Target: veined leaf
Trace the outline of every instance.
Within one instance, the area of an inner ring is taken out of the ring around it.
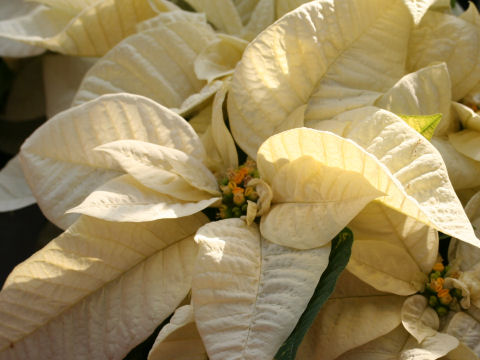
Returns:
[[[280,348],[275,356],[276,360],[291,360],[295,359],[296,352],[300,344],[308,330],[313,323],[320,309],[334,290],[337,279],[345,268],[350,257],[352,244],[354,239],[353,233],[346,227],[333,239],[331,252],[329,256],[329,262],[327,267],[319,281],[313,295],[298,322],[294,330]]]
[[[435,129],[442,119],[442,114],[438,113],[439,114],[427,115],[399,115],[399,117],[403,119],[406,123],[421,134],[430,141],[433,136]]]
[[[216,82],[209,84],[205,81],[197,78],[194,69],[194,60],[216,36],[212,28],[200,17],[184,11],[177,11],[175,16],[169,13],[161,14],[156,18],[155,26],[148,28],[126,39],[116,46],[97,62],[87,73],[79,88],[72,104],[77,105],[96,98],[104,94],[125,92],[145,96],[167,107],[182,113],[190,110],[213,95],[220,85]]]
[[[93,190],[124,173],[122,169],[110,156],[94,150],[98,146],[118,140],[138,140],[177,149],[198,159],[203,159],[206,155],[198,135],[184,119],[164,107],[144,97],[128,94],[115,94],[104,96],[56,115],[42,126],[24,143],[21,152],[25,176],[44,214],[59,227],[66,229],[78,216],[70,214],[65,215],[65,211],[80,204]]]
[[[0,293],[0,358],[85,359],[122,358],[133,347],[145,339],[179,304],[186,296],[190,288],[194,260],[197,254],[197,247],[193,240],[193,234],[208,220],[201,213],[191,217],[138,224],[126,223],[110,223],[86,217],[80,219],[65,232],[27,260],[15,268]]]
[[[232,87],[228,99],[228,108],[232,133],[240,147],[253,159],[259,147],[268,137],[282,130],[286,130],[285,123],[296,110],[302,109],[306,120],[330,119],[343,111],[371,104],[404,75],[408,41],[414,18],[418,18],[430,2],[426,0],[412,2],[403,0],[390,1],[331,0],[312,2],[301,6],[283,17],[259,35],[246,49],[233,77]]]
[[[293,329],[313,293],[319,278],[327,266],[331,245],[309,250],[297,250],[277,245],[263,239],[256,225],[247,226],[244,220],[236,219],[228,219],[210,223],[199,229],[195,238],[200,246],[192,288],[192,301],[198,330],[211,360],[238,359],[271,359],[282,343]]]
[[[103,55],[116,44],[124,38],[136,32],[136,24],[152,17],[157,14],[149,1],[145,0],[99,0],[86,7],[81,6],[78,12],[65,11],[59,1],[53,1],[59,3],[60,7],[49,7],[42,5],[35,7],[21,17],[0,21],[0,38],[3,38],[45,48],[65,54],[81,56],[99,56]],[[3,55],[19,56],[13,53]]]
[[[36,201],[28,185],[25,180],[20,164],[18,156],[16,156],[6,164],[6,166],[0,170],[0,212],[15,210],[22,208],[35,203]]]

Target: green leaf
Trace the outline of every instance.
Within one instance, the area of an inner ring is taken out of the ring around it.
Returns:
[[[410,126],[425,137],[426,139],[430,140],[433,136],[435,129],[440,122],[442,118],[442,113],[427,115],[397,115],[401,118]]]
[[[278,351],[275,357],[276,360],[293,360],[300,344],[322,306],[327,300],[335,289],[336,281],[345,268],[350,258],[353,241],[353,234],[350,229],[345,228],[332,240],[332,249],[329,258],[329,263],[326,269],[320,279],[313,295],[298,322],[295,328],[287,339]]]

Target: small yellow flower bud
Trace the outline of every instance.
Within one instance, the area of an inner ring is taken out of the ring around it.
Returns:
[[[430,288],[434,290],[434,291],[438,293],[439,291],[443,289],[444,281],[444,279],[440,277],[440,278],[435,279],[430,281]]]
[[[448,289],[442,289],[438,294],[439,300],[441,304],[445,305],[449,305],[452,301],[453,299],[451,295],[450,294]]]
[[[442,263],[438,262],[433,266],[433,270],[435,271],[442,272],[444,269],[444,265]]]
[[[242,188],[236,187],[238,188],[233,189],[233,203],[238,206],[240,206],[244,204],[245,202],[244,189]]]

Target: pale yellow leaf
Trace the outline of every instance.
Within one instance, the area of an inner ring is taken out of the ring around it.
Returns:
[[[232,0],[184,0],[198,12],[201,12],[206,14],[208,20],[219,30],[228,34],[237,35],[241,34],[243,27],[240,16]]]
[[[455,314],[448,324],[446,330],[447,333],[454,336],[461,342],[467,346],[480,358],[480,323],[476,320],[470,316],[463,312],[460,312]]]
[[[73,15],[90,6],[94,4],[98,0],[28,0],[30,1],[43,4],[53,8],[61,9],[61,10],[72,13]]]
[[[347,226],[353,231],[355,239],[347,269],[363,281],[379,290],[400,295],[410,295],[423,290],[427,278],[426,274],[430,272],[437,258],[438,248],[438,236],[437,231],[407,216],[385,206],[375,200],[366,206]]]
[[[242,219],[228,219],[207,224],[199,230],[195,238],[201,249],[198,256],[192,288],[192,299],[197,326],[211,360],[238,359],[271,359],[293,329],[312,295],[320,276],[327,266],[330,246],[304,251],[294,250],[270,243],[262,238],[256,224],[248,226]]]
[[[32,14],[35,13],[37,8],[45,8],[37,4],[23,0],[19,0],[15,1],[2,1],[0,4],[0,32],[17,31],[23,24],[28,24],[32,17]],[[26,57],[38,55],[46,51],[43,48],[27,44],[14,40],[6,38],[0,36],[0,56],[11,57]]]
[[[86,56],[99,56],[103,55],[121,40],[134,33],[136,24],[156,15],[149,2],[144,0],[100,0],[87,7],[83,8],[74,14],[61,8],[38,6],[25,17],[1,23],[0,28],[0,37],[23,42],[27,44],[43,47],[53,51],[69,55]]]
[[[479,247],[480,242],[475,236],[472,228],[450,182],[444,161],[439,153],[432,144],[393,113],[373,107],[365,107],[340,114],[334,120],[347,124],[340,135],[352,140],[377,159],[388,168],[388,172],[398,181],[402,189],[414,205],[405,207],[402,197],[389,196],[381,199],[384,204],[412,217],[445,233]],[[315,127],[322,130],[322,121],[318,121]]]
[[[110,223],[83,217],[63,234],[16,268],[8,278],[0,294],[0,357],[8,359],[20,358],[65,359],[82,359],[123,358],[131,349],[146,338],[178,305],[189,291],[194,261],[198,250],[192,238],[195,231],[206,222],[206,218],[200,214],[192,217],[138,224],[124,223]]]
[[[243,38],[249,41],[253,40],[257,35],[271,24],[276,20],[275,15],[275,6],[277,1],[273,0],[259,0],[248,22],[244,27],[242,34],[241,34]]]
[[[362,346],[352,350],[341,356],[336,360],[433,360],[438,359],[457,347],[459,343],[457,339],[452,336],[441,333],[437,333],[433,336],[427,337],[420,345],[401,325],[390,333],[368,343]]]
[[[390,89],[375,102],[375,106],[388,110],[396,114],[409,115],[429,115],[438,113],[442,114],[442,120],[435,130],[435,135],[438,136],[445,134],[451,126],[450,120],[451,87],[449,74],[445,63],[440,63],[423,68],[413,73],[405,75]]]
[[[455,133],[448,134],[448,139],[450,143],[457,151],[471,159],[476,161],[480,161],[480,132],[473,130],[466,129]]]
[[[124,40],[98,61],[87,73],[72,104],[77,105],[95,98],[103,94],[125,92],[146,96],[167,107],[181,113],[192,111],[199,104],[212,96],[218,88],[207,85],[206,81],[198,79],[194,70],[194,62],[197,55],[216,37],[213,31],[205,22],[193,22],[189,16],[172,21],[169,17],[165,22],[159,22],[157,26],[134,35]]]
[[[164,326],[158,335],[153,346],[148,355],[148,360],[164,360],[168,359],[185,360],[207,360],[208,358],[197,328],[195,323],[193,309],[192,305],[186,305],[177,309],[168,324]]]
[[[83,214],[110,221],[131,222],[140,222],[151,221],[166,218],[174,218],[186,216],[197,213],[220,200],[221,198],[209,195],[198,201],[186,201],[164,194],[158,192],[146,187],[127,174],[113,179],[103,184],[89,194],[80,205],[68,210],[66,214]]]
[[[228,108],[232,132],[238,144],[249,156],[254,157],[261,143],[278,131],[293,111],[307,104],[304,120],[328,119],[343,111],[371,104],[384,92],[393,86],[404,73],[404,64],[410,31],[413,23],[410,11],[403,0],[389,1],[330,0],[310,2],[294,10],[259,35],[246,50],[233,76],[232,88],[228,98]],[[427,1],[416,2],[423,5]]]
[[[477,162],[459,153],[447,139],[433,137],[432,143],[440,153],[448,171],[448,175],[455,190],[469,189],[480,186],[480,164]]]
[[[180,150],[199,159],[204,158],[205,154],[199,138],[185,120],[158,104],[144,97],[125,94],[105,95],[93,101],[70,109],[57,115],[42,126],[23,144],[21,155],[25,176],[44,214],[56,225],[65,229],[76,219],[76,215],[64,215],[65,211],[79,204],[96,188],[124,172],[117,163],[106,154],[94,150],[97,146],[114,141],[126,139],[139,140]]]
[[[400,184],[378,160],[354,143],[331,133],[304,128],[290,130],[270,137],[262,146],[258,153],[257,164],[261,176],[272,188],[274,195],[270,212],[261,218],[261,230],[263,235],[272,242],[298,248],[307,248],[320,246],[328,242],[339,232],[372,200],[388,193],[387,199],[398,208],[403,207],[417,216],[420,212],[415,201],[406,195]]]
[[[475,112],[469,107],[457,102],[452,102],[452,106],[456,113],[463,128],[480,132],[480,115]],[[455,129],[457,132],[460,128]]]
[[[239,61],[248,42],[233,36],[219,34],[216,40],[207,45],[201,53],[196,58],[194,64],[195,73],[198,79],[210,81],[233,73],[235,67]]]
[[[309,359],[333,360],[343,353],[384,335],[388,333],[401,324],[400,314],[404,298],[396,295],[380,292],[369,286],[345,270],[339,278],[334,292],[320,311],[300,346],[297,359]]]
[[[0,171],[0,212],[16,210],[30,205],[35,203],[36,201],[28,185],[25,180],[18,156],[16,156],[5,165]]]
[[[219,160],[218,164],[216,164],[215,169],[220,172],[226,173],[227,169],[233,169],[238,167],[238,155],[233,138],[225,124],[223,109],[224,102],[228,91],[228,83],[226,83],[217,93],[214,98],[211,116],[211,129],[202,139],[205,144],[209,136],[210,138],[209,142],[213,143],[214,147],[208,154],[209,158],[214,150],[215,154],[213,156],[218,158]]]
[[[95,150],[109,154],[123,170],[145,186],[160,193],[188,201],[196,201],[208,198],[212,195],[219,196],[218,184],[216,179],[200,160],[177,149],[137,140],[121,140],[98,146]]]
[[[455,102],[461,99],[480,81],[480,27],[453,15],[432,11],[426,14],[419,26],[414,29],[409,45],[409,55],[407,59],[407,66],[410,71],[414,71],[430,65],[433,62],[446,62],[452,83],[452,97]]]
[[[402,323],[406,330],[420,343],[427,337],[434,336],[440,325],[440,320],[435,310],[429,305],[426,297],[422,295],[415,295],[407,298],[404,303],[401,311]]]

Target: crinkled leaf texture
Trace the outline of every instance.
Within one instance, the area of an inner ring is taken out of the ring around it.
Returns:
[[[20,156],[26,178],[43,212],[53,223],[62,228],[66,228],[79,216],[72,214],[65,214],[66,211],[78,205],[94,190],[109,181],[125,173],[115,160],[105,153],[93,150],[98,146],[118,140],[138,140],[179,150],[200,160],[206,156],[200,140],[189,124],[178,115],[147,98],[126,94],[104,95],[90,102],[72,108],[55,116],[38,129],[23,145]]]
[[[309,248],[319,246],[329,241],[358,214],[368,203],[377,198],[385,205],[425,223],[429,222],[414,197],[408,195],[404,187],[380,161],[351,140],[340,137],[330,132],[302,128],[289,130],[271,137],[260,148],[257,158],[260,175],[272,188],[274,195],[270,212],[261,218],[261,229],[263,236],[275,243],[296,248]],[[428,143],[424,138],[397,118],[403,126]],[[459,226],[471,226],[466,219],[466,223],[459,222]],[[444,182],[449,179],[439,178]],[[366,132],[371,135],[369,127]],[[438,202],[444,206],[440,201],[434,198]]]
[[[10,211],[19,209],[35,203],[36,201],[28,185],[25,180],[20,164],[18,156],[8,162],[0,171],[0,212]]]
[[[302,341],[306,333],[313,323],[316,317],[318,312],[327,300],[334,290],[338,278],[348,263],[354,238],[353,233],[347,228],[339,233],[333,240],[331,245],[332,249],[329,258],[329,262],[327,268],[323,273],[312,297],[294,329],[287,339],[282,345],[275,356],[276,360],[293,360]]]
[[[456,348],[459,344],[458,340],[454,337],[443,333],[436,333],[434,336],[428,337],[419,344],[401,325],[391,332],[362,346],[352,350],[339,357],[338,360],[416,360],[420,359],[425,360],[434,360],[446,355],[452,350]]]
[[[313,359],[332,360],[347,351],[369,342],[390,332],[402,323],[400,315],[404,297],[379,291],[366,284],[346,270],[340,275],[334,292],[322,308],[299,348],[298,359]]]
[[[64,233],[23,263],[16,267],[7,280],[0,294],[0,358],[5,359],[120,359],[134,346],[145,339],[182,301],[190,289],[194,260],[197,254],[197,247],[193,240],[193,235],[207,220],[205,216],[198,214],[191,217],[138,224],[128,223],[111,223],[86,217],[82,217]]]
[[[22,42],[26,44],[42,47],[57,52],[70,55],[85,56],[102,56],[116,44],[124,38],[136,31],[136,24],[157,15],[155,11],[147,0],[102,0],[97,1],[86,7],[82,7],[75,12],[70,11],[61,6],[46,6],[42,5],[36,6],[16,18],[0,21],[0,37],[9,40]],[[5,56],[19,56],[23,49],[12,48],[10,52],[1,54]],[[160,5],[161,0],[155,2],[168,11],[168,6]],[[18,50],[21,52],[16,54],[14,50]]]
[[[395,1],[331,0],[312,2],[299,7],[282,18],[264,31],[248,46],[234,74],[232,88],[228,98],[228,108],[232,132],[239,145],[249,156],[254,157],[261,143],[274,134],[292,127],[303,126],[303,112],[306,120],[328,119],[343,111],[371,104],[383,93],[390,88],[404,75],[408,41],[414,18],[418,19],[432,1]],[[301,109],[302,116],[292,125],[292,114]]]
[[[271,243],[262,238],[256,224],[249,226],[241,219],[228,219],[207,224],[198,231],[195,238],[200,246],[192,288],[192,300],[197,326],[210,359],[214,360],[235,359],[271,359],[295,326],[313,293],[321,275],[327,267],[330,250],[330,244],[323,247],[309,250],[296,250]]]
[[[409,202],[404,201],[405,196],[388,196],[381,199],[382,203],[437,229],[438,230],[476,246],[480,246],[480,242],[475,236],[473,230],[460,202],[457,197],[448,176],[447,170],[440,154],[430,142],[411,128],[402,120],[393,113],[373,107],[365,107],[346,112],[339,115],[330,121],[319,121],[311,122],[307,125],[320,130],[329,130],[355,142],[388,168],[388,172],[398,183]]]
[[[431,270],[437,258],[438,250],[438,231],[412,218],[383,205],[378,201],[373,201],[362,210],[348,226],[355,233],[355,240],[352,250],[352,254],[347,269],[362,280],[378,290],[399,295],[411,295],[417,292],[422,291],[427,280],[427,275]]]
[[[413,124],[409,122],[403,117],[415,130],[419,131],[424,129],[424,126],[413,126],[416,122],[415,117],[419,115],[424,115],[441,114],[442,119],[436,128],[431,129],[431,134],[435,133],[436,136],[444,135],[449,132],[454,125],[450,118],[451,96],[451,84],[449,72],[445,62],[428,66],[417,71],[404,76],[390,89],[375,101],[375,106],[388,110],[399,115],[408,115],[413,116]],[[430,140],[431,136],[425,136]],[[419,120],[423,120],[422,116]]]
[[[194,62],[196,58],[210,42],[216,39],[214,31],[203,19],[188,12],[178,12],[178,16],[172,17],[170,13],[160,14],[157,23],[153,26],[126,39],[116,46],[96,63],[86,75],[73,102],[73,106],[96,98],[103,94],[124,92],[146,96],[167,107],[171,108],[180,113],[191,111],[196,106],[213,95],[220,85],[216,82],[209,84],[205,81],[197,78],[194,69]]]
[[[439,62],[443,61],[447,64],[452,84],[452,100],[457,101],[463,98],[480,80],[480,27],[464,18],[441,12],[431,11],[425,15],[420,25],[413,30],[411,40],[409,44],[409,55],[407,59],[407,66],[410,71],[414,71],[429,65],[433,62]],[[467,15],[478,20],[480,16],[474,5],[470,7]]]
[[[196,327],[192,305],[186,305],[177,309],[170,321],[160,332],[148,356],[148,360],[162,360],[174,358],[177,360],[207,360],[208,358],[200,336]]]

